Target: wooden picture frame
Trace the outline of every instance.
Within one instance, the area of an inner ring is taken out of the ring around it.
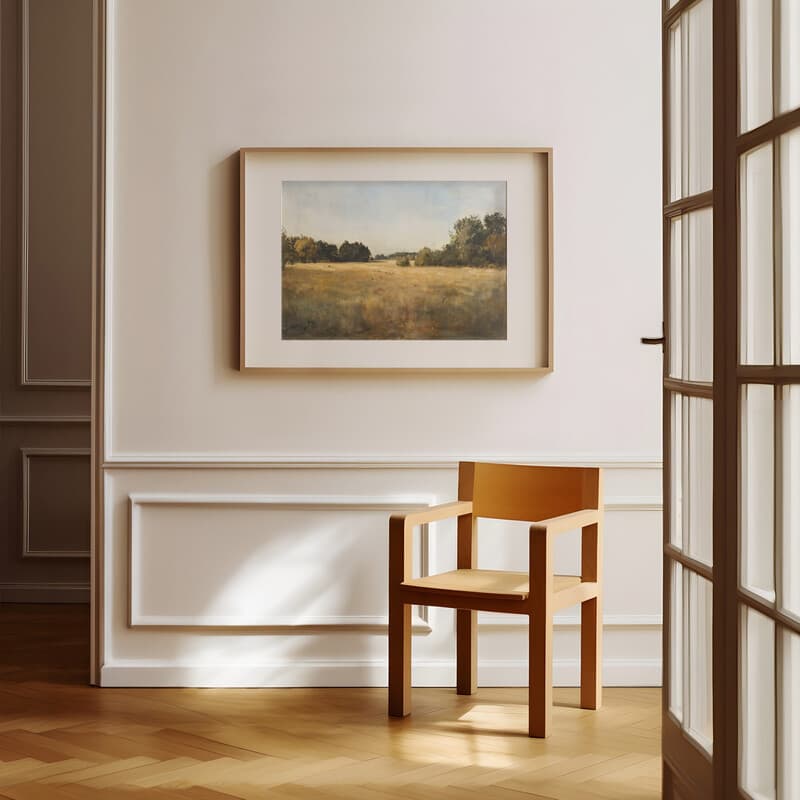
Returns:
[[[553,152],[551,148],[289,148],[247,147],[240,149],[240,370],[248,372],[315,370],[408,372],[427,371],[508,371],[541,374],[553,371]],[[376,253],[381,241],[391,242],[391,236],[410,238],[408,252]],[[358,263],[348,254],[358,245]],[[480,242],[472,250],[464,241]]]

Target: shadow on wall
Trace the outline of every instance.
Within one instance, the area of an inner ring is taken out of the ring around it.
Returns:
[[[208,218],[207,232],[208,238],[208,277],[211,289],[209,296],[212,302],[212,329],[215,352],[214,364],[219,373],[239,369],[239,320],[240,316],[239,295],[239,156],[237,151],[215,165],[209,176]]]

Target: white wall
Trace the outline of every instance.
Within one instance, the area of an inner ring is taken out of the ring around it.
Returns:
[[[660,352],[637,341],[660,328],[660,33],[658,0],[552,1],[546,0],[294,0],[114,0],[111,8],[106,460],[106,602],[103,683],[381,683],[384,679],[386,505],[453,498],[458,457],[610,464],[607,486],[607,679],[622,683],[658,681],[660,670]],[[511,375],[245,375],[238,373],[238,147],[258,145],[553,146],[555,162],[555,373],[541,378]],[[418,681],[443,684],[454,680],[452,614],[433,610],[419,621],[415,647]],[[524,682],[525,629],[486,625],[481,628],[481,677],[484,682]],[[135,619],[192,619],[198,625],[176,631],[128,626],[129,499],[130,495],[170,495],[174,502],[140,506],[133,536]],[[575,673],[575,631],[567,626],[558,633],[556,679],[571,680]],[[481,547],[492,563],[520,564],[519,536],[487,545]],[[447,526],[430,544],[431,567],[444,569],[454,558]],[[209,629],[210,622],[252,623],[251,612],[270,630]],[[296,631],[290,623],[314,617],[318,632]],[[211,494],[217,502],[199,509],[196,501]],[[249,495],[253,503],[230,502],[230,496]]]

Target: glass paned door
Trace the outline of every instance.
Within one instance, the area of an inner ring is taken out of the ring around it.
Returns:
[[[738,100],[741,114],[736,146],[738,180],[739,354],[736,371],[739,400],[739,523],[737,584],[732,603],[737,604],[740,680],[737,688],[739,767],[735,786],[740,796],[762,800],[791,800],[800,797],[800,722],[798,718],[800,632],[800,510],[798,503],[800,466],[800,215],[800,0],[738,0]]]
[[[664,370],[664,687],[663,748],[665,798],[689,800],[800,800],[800,0],[663,0],[664,187],[664,301],[666,348]]]
[[[664,788],[665,797],[690,797],[691,787],[700,787],[711,797],[714,743],[713,629],[714,581],[713,536],[714,326],[714,299],[713,114],[712,29],[714,0],[681,1],[665,5],[663,36],[665,118],[664,169],[665,360],[664,364],[665,464],[664,613],[665,617]]]

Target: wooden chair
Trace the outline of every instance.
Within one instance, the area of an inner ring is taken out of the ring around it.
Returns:
[[[401,717],[411,713],[411,604],[456,608],[457,693],[468,695],[475,692],[477,672],[476,619],[478,610],[528,615],[529,623],[529,737],[547,737],[552,705],[552,636],[554,612],[581,602],[581,708],[596,709],[601,705],[601,644],[602,472],[597,468],[529,466],[463,462],[459,464],[458,501],[389,519],[389,715]],[[529,573],[476,570],[477,548],[476,522],[478,517],[530,521]],[[412,578],[412,534],[414,526],[457,516],[457,570],[420,578]],[[582,528],[581,576],[553,575],[553,543],[557,534]]]

